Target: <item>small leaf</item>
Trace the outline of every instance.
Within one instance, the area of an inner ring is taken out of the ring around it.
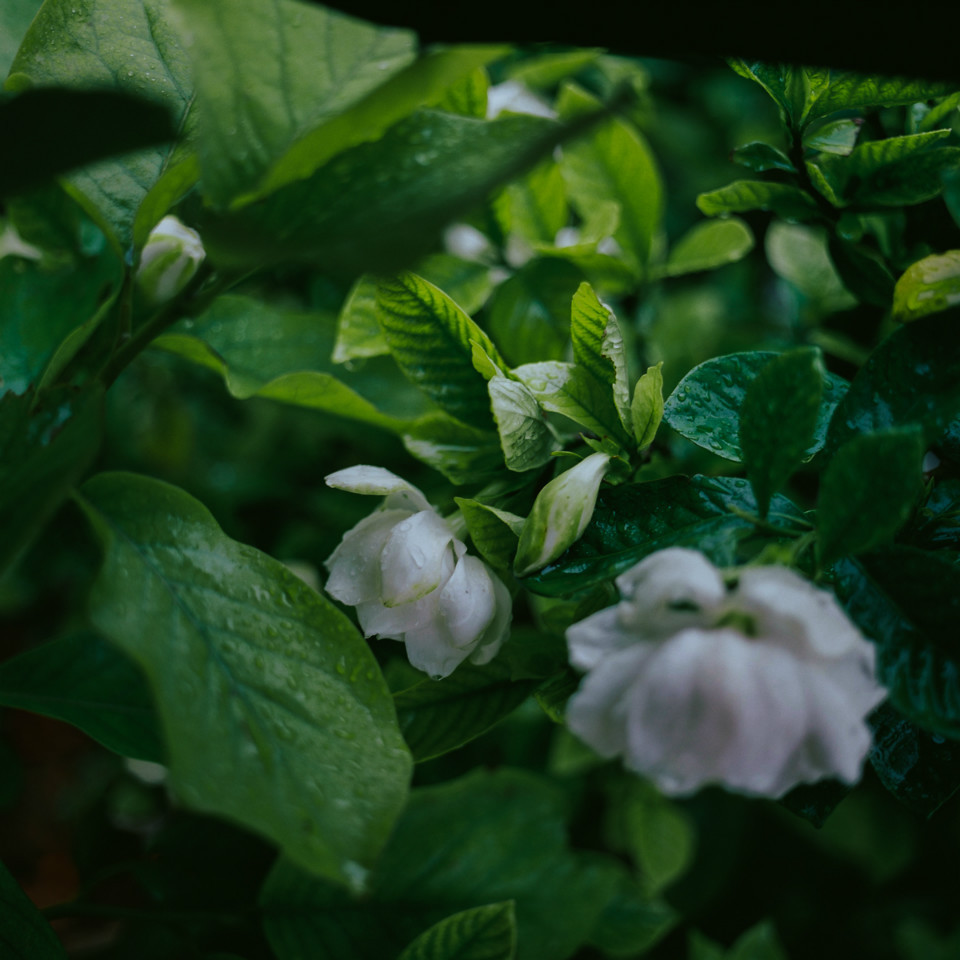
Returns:
[[[912,264],[896,282],[893,297],[893,313],[894,319],[904,322],[960,305],[960,249],[928,256]]]
[[[764,921],[741,935],[727,953],[724,960],[789,960],[780,943],[773,925],[770,921]]]
[[[402,952],[397,960],[514,960],[516,945],[516,933],[513,901],[508,901],[467,910],[446,918],[425,931]]]
[[[800,464],[811,444],[819,416],[825,375],[819,350],[812,348],[799,348],[780,355],[769,361],[748,385],[740,412],[739,437],[748,476],[752,485],[761,517],[765,517],[773,494],[781,488]]]
[[[840,156],[847,156],[853,151],[862,122],[860,119],[843,118],[820,124],[813,128],[808,129],[803,138],[803,144],[805,148]]]
[[[703,222],[695,226],[678,240],[671,250],[667,262],[655,273],[667,277],[673,277],[701,271],[714,269],[743,259],[754,247],[754,236],[745,222],[734,217]]]
[[[783,218],[795,220],[817,219],[818,213],[815,201],[800,188],[786,184],[763,181],[740,180],[717,190],[700,194],[697,199],[697,208],[708,217],[750,211],[759,209],[772,212]]]
[[[506,571],[511,570],[519,537],[525,520],[517,515],[487,505],[471,499],[454,498],[463,515],[470,537],[481,556],[496,569]]]
[[[656,365],[649,367],[645,373],[640,377],[635,386],[631,409],[631,414],[634,437],[638,448],[642,449],[650,445],[653,441],[663,417],[664,406],[663,393],[662,361]]]
[[[730,158],[735,162],[755,172],[760,173],[775,169],[790,173],[796,173],[796,169],[787,155],[777,148],[762,141],[754,141],[735,148]]]
[[[676,911],[662,900],[649,898],[632,878],[624,874],[621,878],[616,892],[605,908],[591,934],[589,942],[610,957],[634,958],[649,950],[677,925],[679,917]]]
[[[506,234],[515,233],[531,245],[538,242],[552,244],[559,230],[566,225],[569,213],[564,182],[559,166],[550,160],[537,166],[524,177],[507,185],[495,200],[495,209],[501,228]]]
[[[884,429],[854,437],[841,447],[829,462],[822,479],[817,508],[818,539],[817,547],[820,563],[828,564],[845,555],[863,552],[890,540],[904,523],[918,500],[921,490],[921,462],[924,451],[923,435],[917,427]]]
[[[458,115],[483,119],[487,116],[488,104],[489,77],[485,68],[480,66],[450,85],[433,105]]]
[[[364,274],[355,282],[343,304],[339,315],[336,340],[331,359],[335,363],[341,364],[350,361],[389,353],[389,347],[383,336],[376,314],[377,280]]]
[[[559,446],[545,419],[535,396],[522,382],[499,375],[492,377],[488,383],[491,407],[499,435],[505,463],[508,469],[518,473],[544,466],[550,459],[552,454]]]
[[[67,955],[57,935],[34,904],[26,895],[4,865],[0,862],[0,941],[4,946],[4,955],[11,960],[66,960]]]

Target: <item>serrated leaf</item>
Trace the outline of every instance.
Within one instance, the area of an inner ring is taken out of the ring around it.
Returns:
[[[800,464],[811,445],[820,412],[825,374],[819,350],[815,348],[799,348],[779,355],[768,362],[748,385],[740,411],[739,438],[747,473],[754,491],[761,518],[766,516],[771,496],[781,488]]]
[[[770,211],[785,219],[798,220],[812,220],[818,217],[817,205],[811,196],[799,188],[788,184],[754,180],[740,180],[716,190],[700,194],[697,199],[697,207],[705,216],[714,216],[758,210]]]
[[[184,49],[169,23],[168,0],[48,0],[34,18],[11,68],[11,85],[56,86],[81,89],[107,88],[145,98],[167,108],[184,144],[191,141],[195,126],[191,72]],[[108,234],[123,253],[132,245],[134,221],[140,204],[168,166],[172,166],[186,153],[181,145],[148,148],[108,159],[65,176],[69,191]]]
[[[753,233],[744,221],[734,217],[699,223],[680,238],[672,248],[665,264],[654,271],[658,276],[673,277],[701,271],[714,269],[743,259],[754,247]]]
[[[438,681],[425,680],[395,695],[395,703],[400,729],[417,764],[443,755],[482,735],[507,716],[529,697],[536,683],[529,680],[512,681],[509,668],[497,662],[479,667],[464,663],[450,676]]]
[[[631,409],[631,416],[634,436],[637,447],[641,449],[650,445],[653,441],[663,417],[664,404],[663,393],[662,361],[655,366],[651,366],[640,378],[635,386]]]
[[[911,265],[897,280],[893,296],[893,317],[901,322],[913,320],[926,315],[939,312],[960,304],[960,249],[925,257]]]
[[[672,546],[686,546],[701,550],[721,567],[736,564],[738,543],[755,532],[755,526],[738,514],[755,514],[757,509],[748,481],[736,478],[696,476],[692,478],[676,476],[650,482],[601,487],[591,522],[579,540],[553,563],[524,580],[524,586],[536,593],[548,596],[561,596],[576,593],[610,580],[651,553]],[[776,522],[793,521],[802,516],[786,498],[777,496],[772,499],[770,516]]]
[[[922,431],[915,426],[882,430],[853,437],[836,452],[828,464],[821,482],[817,512],[817,552],[821,564],[828,564],[845,555],[863,552],[891,540],[915,507],[921,491],[921,462],[924,451]]]
[[[545,419],[535,396],[522,382],[497,374],[488,381],[491,408],[500,438],[500,443],[507,468],[516,472],[522,472],[544,466],[559,445]]]
[[[336,340],[331,359],[335,364],[389,353],[389,347],[383,336],[376,314],[376,300],[377,282],[375,278],[363,274],[354,284],[347,296],[339,315]]]
[[[454,498],[463,515],[470,537],[481,556],[496,569],[507,571],[511,569],[518,541],[524,522],[524,518],[471,499]]]
[[[138,662],[149,680],[163,726],[173,789],[188,806],[235,820],[270,838],[306,869],[347,884],[378,854],[406,797],[411,760],[397,728],[392,700],[371,652],[345,616],[276,561],[225,536],[204,506],[173,486],[131,474],[102,474],[84,485],[77,499],[104,544],[105,560],[90,601],[95,627]]]
[[[796,170],[788,156],[776,147],[761,141],[754,141],[735,148],[730,156],[733,161],[755,172],[760,173],[775,169],[794,174]]]
[[[0,940],[4,945],[5,956],[12,960],[66,960],[67,955],[57,935],[34,904],[23,891],[4,865],[0,862]]]
[[[524,177],[507,185],[494,201],[498,221],[504,233],[515,233],[529,244],[542,243],[552,244],[559,230],[566,225],[569,213],[564,182],[559,166],[550,159],[538,165]]]
[[[740,410],[750,384],[762,368],[777,355],[766,351],[753,351],[715,357],[693,368],[680,382],[664,405],[664,420],[681,435],[723,458],[737,462],[743,461],[743,453],[739,439]],[[824,389],[812,442],[804,452],[804,459],[810,459],[823,447],[832,416],[848,385],[842,378],[828,373],[825,378]]]
[[[164,762],[164,748],[150,692],[142,673],[132,661],[94,633],[81,633],[34,648],[0,664],[0,705],[54,717],[76,726],[111,750],[121,755],[160,763]]]
[[[399,960],[514,960],[516,945],[516,926],[513,901],[507,901],[462,911],[446,918],[425,931],[400,954]]]

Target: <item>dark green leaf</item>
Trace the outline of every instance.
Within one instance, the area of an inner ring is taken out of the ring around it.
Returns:
[[[718,477],[669,477],[663,480],[601,488],[591,522],[581,538],[553,563],[524,580],[524,585],[535,592],[550,596],[570,594],[611,579],[655,551],[671,546],[686,546],[701,550],[720,566],[735,563],[738,542],[752,534],[755,526],[731,509],[756,514],[757,507],[747,480]],[[771,518],[798,518],[796,508],[784,498],[775,496],[771,504]]]
[[[534,684],[530,681],[511,681],[509,669],[497,662],[480,667],[464,663],[450,676],[440,681],[426,680],[394,696],[400,728],[416,762],[422,762],[445,754],[480,736],[516,709],[532,692]]]
[[[821,563],[828,564],[845,555],[863,552],[891,540],[917,504],[921,490],[921,465],[924,449],[922,433],[916,426],[882,430],[854,437],[841,447],[831,459],[822,478],[817,508],[818,554]]]
[[[412,455],[440,472],[456,485],[480,482],[503,473],[503,455],[496,432],[480,430],[469,426],[442,413],[422,416],[406,428],[401,435],[404,445]]]
[[[490,266],[485,263],[472,260],[465,260],[448,253],[436,253],[423,258],[417,266],[414,272],[445,292],[466,313],[471,316],[480,310],[488,300],[495,286]]]
[[[830,82],[830,71],[816,68],[798,67],[782,63],[768,63],[731,59],[729,63],[732,69],[741,75],[761,85],[780,108],[782,121],[790,126],[798,126],[806,116],[811,106]]]
[[[764,142],[756,141],[735,148],[731,157],[733,161],[755,172],[760,173],[775,169],[791,173],[796,173],[794,165],[782,151]]]
[[[753,180],[740,180],[714,191],[700,194],[697,199],[697,208],[708,217],[750,211],[759,209],[772,212],[785,219],[808,220],[817,218],[818,212],[815,201],[800,188],[787,184]]]
[[[725,955],[725,960],[789,960],[780,943],[772,923],[768,921],[764,921],[746,932],[739,938]]]
[[[733,217],[699,223],[679,239],[672,248],[666,263],[655,272],[662,276],[672,277],[712,269],[741,260],[754,247],[754,239],[750,228],[740,219]]]
[[[801,784],[791,790],[779,801],[785,808],[819,828],[824,825],[834,810],[850,791],[851,787],[837,780],[827,779],[811,784]]]
[[[95,633],[82,633],[29,650],[0,665],[0,704],[57,718],[78,727],[116,753],[154,762],[164,762],[164,748],[150,692],[143,675],[134,663]]]
[[[800,464],[811,444],[819,416],[824,385],[825,373],[819,351],[815,348],[799,348],[780,355],[769,361],[749,384],[740,411],[739,438],[747,473],[754,491],[761,517],[766,516],[771,496],[781,488]]]
[[[849,72],[831,71],[828,85],[823,87],[806,112],[804,119],[806,123],[839,111],[867,107],[906,105],[943,96],[952,92],[955,85],[946,82],[915,80],[905,78],[868,76]]]
[[[803,144],[804,148],[834,155],[847,156],[853,151],[862,123],[859,119],[843,118],[822,123],[808,129],[803,138]]]
[[[739,462],[744,458],[739,438],[741,407],[750,385],[761,369],[778,355],[764,351],[753,351],[716,357],[697,366],[682,379],[665,403],[664,420],[681,435],[725,459]],[[812,442],[803,453],[804,459],[809,459],[823,447],[830,420],[847,387],[846,381],[834,374],[826,374],[822,397]]]
[[[402,952],[398,960],[513,960],[516,948],[516,926],[513,901],[506,901],[463,911],[446,918],[424,932]]]
[[[381,848],[405,798],[411,760],[396,725],[392,700],[369,648],[344,616],[274,559],[225,537],[205,507],[175,487],[131,474],[102,474],[84,485],[78,499],[104,544],[105,562],[91,600],[94,625],[144,667],[163,725],[173,787],[187,805],[238,821],[270,837],[306,869],[354,885]]]
[[[64,388],[46,392],[40,403],[31,409],[34,398],[32,392],[19,396],[9,392],[0,399],[0,527],[4,532],[0,555],[0,574],[8,569],[37,534],[68,493],[72,485],[79,480],[98,451],[102,429],[103,393],[97,387],[84,392]]]
[[[625,874],[620,879],[617,891],[606,906],[591,934],[589,942],[610,957],[634,958],[650,949],[666,935],[677,923],[679,918],[677,912],[662,900],[652,899],[646,896],[637,882]]]
[[[945,312],[918,320],[896,331],[878,346],[853,380],[847,393],[838,405],[827,435],[826,453],[832,452],[854,435],[894,426],[921,425],[927,444],[939,442],[951,423],[960,417],[960,338],[957,333],[960,309],[954,308]]]
[[[845,287],[862,302],[885,308],[890,308],[894,290],[894,278],[882,256],[867,246],[846,241],[838,237],[831,237],[829,244],[830,257]]]
[[[12,960],[66,960],[66,954],[56,934],[4,865],[0,863],[0,941],[3,945],[5,958]]]
[[[522,517],[497,509],[471,499],[454,498],[462,513],[470,536],[477,550],[486,561],[499,570],[507,571],[511,569],[519,537],[524,521]]]

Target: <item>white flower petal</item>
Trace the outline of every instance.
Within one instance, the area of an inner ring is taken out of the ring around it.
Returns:
[[[394,509],[405,509],[415,512],[432,509],[429,503],[419,489],[386,469],[370,465],[357,465],[333,473],[325,477],[326,484],[334,488],[365,495],[378,495],[387,497],[386,507]]]
[[[404,639],[410,664],[427,673],[434,679],[440,679],[447,676],[469,656],[470,649],[452,645],[449,631],[441,617],[437,616],[427,621],[421,626],[405,635]]]
[[[459,559],[453,572],[440,592],[439,613],[447,628],[452,644],[457,647],[472,650],[493,619],[496,611],[496,603],[493,583],[485,565],[480,559],[470,556],[464,556]]]
[[[485,664],[494,658],[509,634],[512,610],[512,600],[509,591],[503,582],[487,566],[487,572],[493,585],[495,604],[494,617],[481,636],[477,645],[470,656],[470,662],[479,665]]]
[[[361,521],[345,534],[341,542],[325,563],[330,575],[325,586],[326,592],[343,603],[353,605],[379,597],[381,592],[380,555],[396,524],[410,516],[407,510],[376,511]]]
[[[635,631],[621,627],[618,618],[619,607],[615,606],[597,612],[569,627],[566,633],[570,664],[582,670],[590,670],[596,667],[606,656],[634,645],[638,642],[638,636]]]
[[[441,586],[449,576],[449,558],[454,554],[450,545],[455,537],[448,525],[432,510],[425,510],[398,521],[390,533],[380,553],[381,597],[386,606],[395,606],[414,601]]]

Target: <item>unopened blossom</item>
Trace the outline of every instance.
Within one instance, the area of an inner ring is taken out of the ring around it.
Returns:
[[[358,493],[385,497],[379,508],[345,534],[339,546],[325,562],[330,574],[325,590],[336,599],[355,608],[364,634],[403,641],[411,664],[437,679],[447,676],[465,660],[482,665],[494,657],[507,637],[511,615],[511,598],[508,590],[482,559],[467,554],[466,546],[418,489],[382,467],[361,465],[336,472],[324,478],[329,486]]]
[[[160,304],[168,301],[182,291],[193,277],[206,255],[199,234],[186,226],[175,216],[170,215],[163,218],[152,230],[142,252],[135,280],[142,294],[151,304]]]
[[[830,593],[815,587],[787,567],[769,566],[742,569],[733,587],[700,552],[673,547],[651,555],[616,579],[622,600],[567,629],[571,663],[588,673],[567,706],[566,720],[571,730],[604,757],[622,756],[625,767],[652,780],[666,794],[687,794],[714,783],[745,794],[778,798],[798,784],[834,777],[849,784],[858,781],[872,738],[864,718],[886,695],[874,678],[874,646],[863,638]]]

